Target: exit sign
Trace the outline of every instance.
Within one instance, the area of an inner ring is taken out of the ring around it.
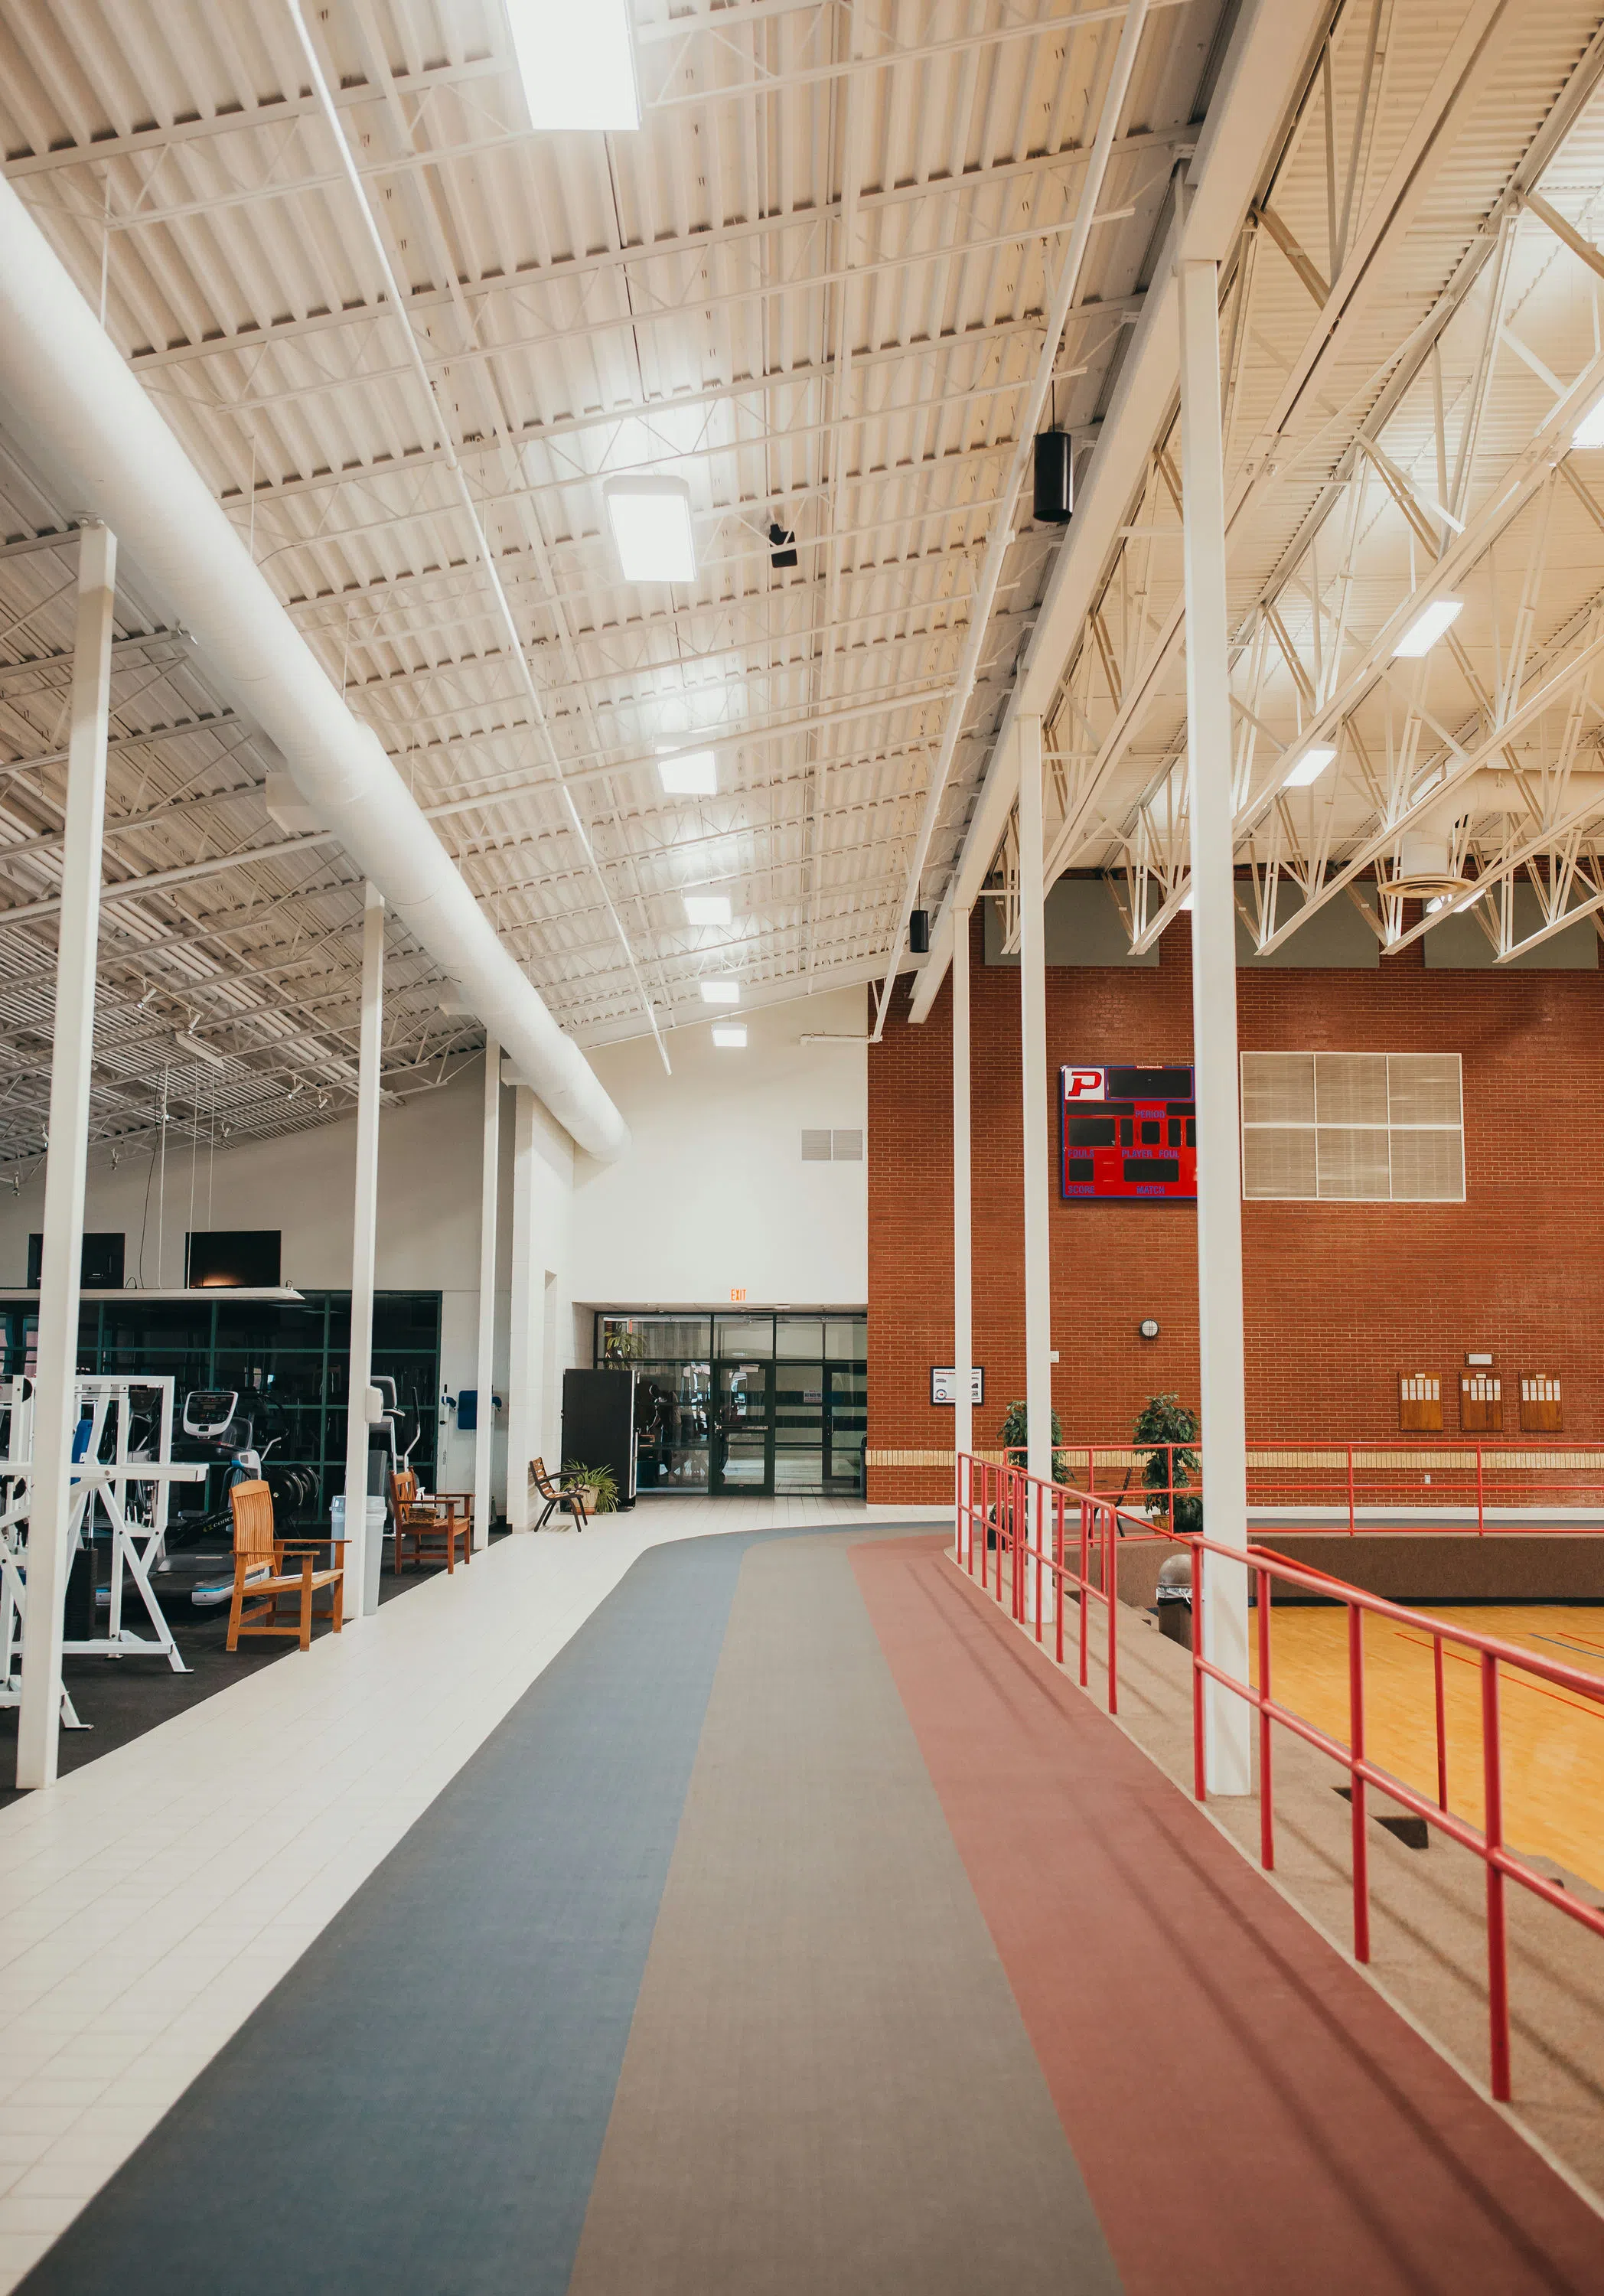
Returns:
[[[747,1298],[747,1291],[745,1287],[732,1287],[729,1295],[731,1304],[743,1304]]]

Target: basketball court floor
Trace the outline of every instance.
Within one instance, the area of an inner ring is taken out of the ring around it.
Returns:
[[[1513,1847],[1551,1859],[1604,1891],[1604,1705],[1506,1669],[1500,1685],[1505,1835]],[[1373,1614],[1363,1620],[1366,1745],[1371,1757],[1403,1782],[1435,1798],[1437,1787],[1433,1639],[1413,1628]],[[1276,1698],[1341,1741],[1348,1740],[1349,1671],[1346,1612],[1337,1609],[1277,1603],[1273,1611],[1272,1679]],[[1455,1604],[1436,1610],[1447,1627],[1480,1632],[1604,1677],[1604,1605]],[[1478,1826],[1484,1820],[1480,1673],[1473,1657],[1445,1644],[1444,1660],[1449,1808]]]

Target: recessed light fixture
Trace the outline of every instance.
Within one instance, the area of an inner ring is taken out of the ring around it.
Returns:
[[[700,982],[700,995],[703,1002],[711,1004],[733,1005],[741,1001],[741,984],[732,980],[711,979]]]
[[[537,130],[634,131],[641,127],[641,110],[628,0],[505,0],[512,45],[532,127]]]
[[[616,477],[604,481],[603,495],[624,576],[629,581],[689,582],[695,578],[696,568],[688,483],[681,479],[642,475]]]
[[[1286,778],[1283,788],[1307,788],[1321,776],[1335,759],[1337,753],[1335,746],[1316,743],[1304,752]]]
[[[667,794],[709,795],[717,793],[718,787],[716,752],[709,750],[659,752],[659,770],[662,786]]]
[[[687,921],[693,925],[728,925],[732,916],[729,896],[710,894],[688,894],[683,898]]]
[[[715,1024],[711,1030],[712,1041],[716,1049],[745,1049],[748,1042],[748,1030],[743,1023],[726,1023]]]
[[[1573,435],[1572,445],[1575,448],[1589,449],[1604,447],[1604,396],[1601,396],[1584,414]]]
[[[1424,656],[1439,640],[1460,615],[1463,602],[1458,599],[1444,598],[1428,604],[1408,627],[1394,648],[1394,658],[1415,659]]]

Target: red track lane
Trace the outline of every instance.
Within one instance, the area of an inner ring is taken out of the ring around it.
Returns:
[[[1604,2296],[1604,2224],[1223,1840],[1188,1800],[943,1558],[939,1539],[858,1546],[853,1556],[866,1603],[1129,2296],[1383,2295],[1500,2296],[1563,2291]]]

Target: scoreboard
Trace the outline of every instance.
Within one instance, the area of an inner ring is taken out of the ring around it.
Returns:
[[[1148,1066],[1117,1065],[1063,1067],[1060,1071],[1060,1190],[1064,1201],[1196,1201],[1197,1125],[1192,1069],[1188,1065]]]

